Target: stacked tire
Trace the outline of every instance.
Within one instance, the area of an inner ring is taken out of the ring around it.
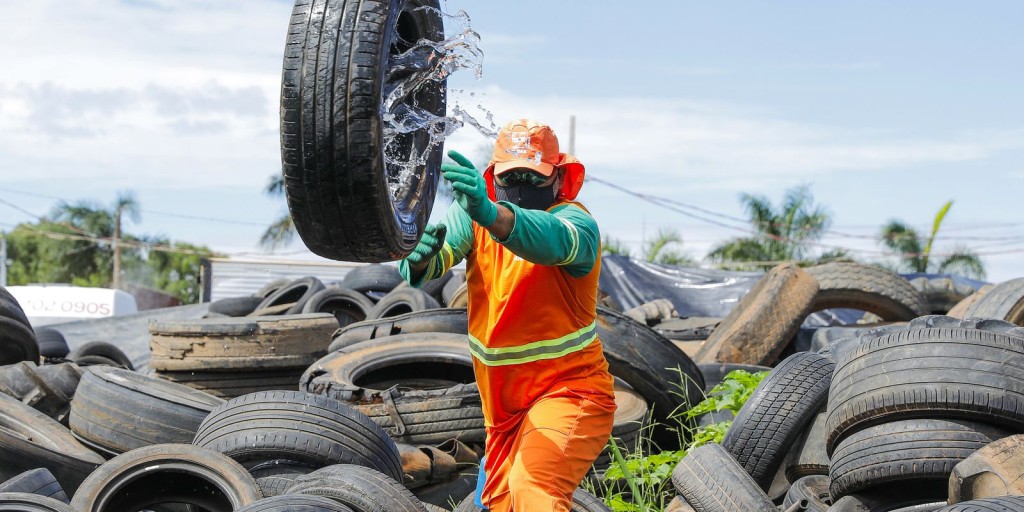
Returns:
[[[830,458],[830,493],[835,500],[851,494],[884,494],[896,486],[907,499],[924,501],[947,498],[947,482],[955,465],[976,451],[997,440],[1024,430],[1024,373],[1013,362],[1024,361],[1024,329],[999,320],[971,319],[961,321],[944,315],[917,318],[904,328],[861,339],[858,346],[838,360],[829,399],[828,417],[826,423],[826,445]]]
[[[35,333],[19,303],[6,289],[0,286],[0,365],[12,364],[22,361],[39,362],[40,357],[39,348]]]
[[[151,325],[151,366],[158,377],[188,386],[222,398],[230,398],[257,391],[280,389],[293,389],[299,377],[308,366],[326,353],[332,335],[337,328],[335,316],[325,313],[280,316],[235,318],[212,318],[183,322],[159,322]]]

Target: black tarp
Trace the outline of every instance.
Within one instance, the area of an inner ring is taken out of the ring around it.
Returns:
[[[761,272],[741,272],[676,266],[653,263],[623,256],[603,256],[599,287],[627,310],[656,299],[666,298],[673,303],[680,317],[725,317],[753,285],[765,273]],[[814,313],[805,323],[805,327],[814,327],[853,324],[862,316],[862,312],[850,310],[836,309]],[[958,276],[916,273],[912,274],[901,274],[905,279],[948,277],[956,284],[976,289],[985,283]]]

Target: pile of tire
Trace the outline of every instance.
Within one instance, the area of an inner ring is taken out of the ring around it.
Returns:
[[[942,315],[920,316],[905,323],[848,330],[849,336],[823,340],[820,352],[798,352],[783,359],[765,378],[735,418],[721,445],[710,444],[691,450],[673,472],[673,483],[679,495],[673,510],[725,511],[730,510],[895,511],[1024,511],[1024,319],[1024,278],[998,284],[967,308],[967,320]],[[978,312],[995,318],[970,317]]]
[[[157,322],[150,325],[151,341],[151,355],[150,366],[160,378],[179,383],[225,398],[231,398],[256,391],[291,388],[307,366],[325,354],[331,335],[337,328],[337,320],[331,314],[309,314],[231,318],[209,318],[190,321],[168,322]]]

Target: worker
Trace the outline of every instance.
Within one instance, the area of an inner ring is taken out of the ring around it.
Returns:
[[[600,234],[594,218],[575,199],[583,183],[585,167],[573,157],[560,152],[556,136],[549,126],[526,119],[511,122],[499,131],[491,161],[482,175],[469,160],[453,150],[447,154],[455,163],[441,166],[443,176],[452,186],[454,200],[443,223],[428,225],[415,250],[399,264],[402,274],[413,287],[439,277],[465,258],[468,293],[469,346],[482,402],[486,435],[481,504],[494,512],[570,511],[574,492],[610,438],[615,408],[613,382],[595,327],[600,267]]]

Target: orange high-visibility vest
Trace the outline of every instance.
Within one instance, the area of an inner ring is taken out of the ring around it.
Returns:
[[[469,338],[477,381],[483,402],[485,425],[503,431],[517,424],[523,412],[546,393],[562,387],[614,397],[613,384],[596,330],[596,312],[600,256],[587,276],[573,277],[562,267],[533,264],[519,257],[493,239],[486,229],[474,223],[473,250],[467,255],[467,283],[469,294]]]

